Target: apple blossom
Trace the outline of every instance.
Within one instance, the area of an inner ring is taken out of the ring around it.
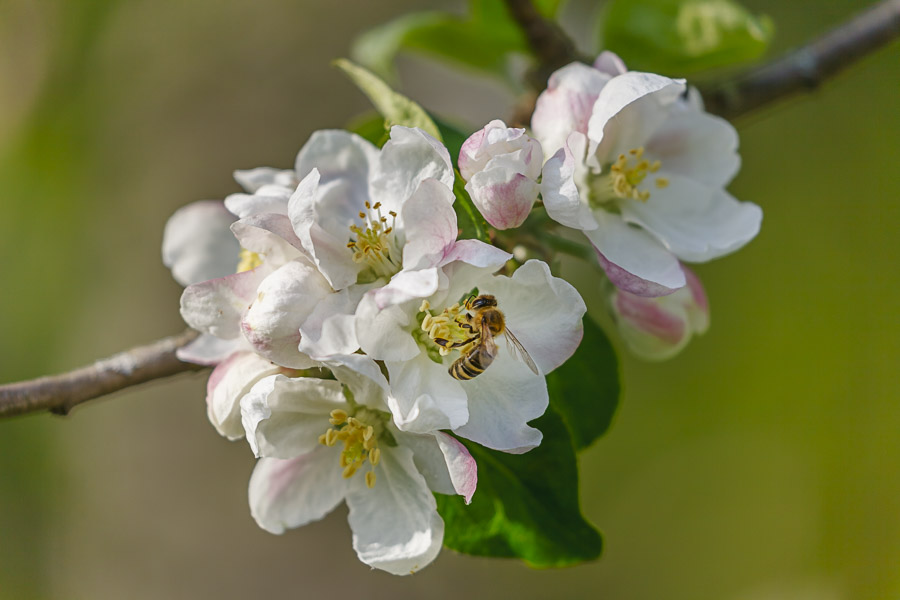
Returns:
[[[627,72],[614,55],[604,54],[598,61],[599,68],[569,65],[551,76],[551,87],[540,97],[533,119],[533,129],[550,156],[542,171],[542,197],[549,216],[564,225],[582,230],[599,253],[600,262],[615,285],[640,296],[661,296],[682,287],[687,283],[678,261],[704,262],[735,251],[752,239],[759,231],[762,210],[752,203],[737,201],[724,190],[739,169],[738,140],[735,130],[727,121],[703,112],[698,102],[684,99],[685,82],[649,73]]]
[[[639,357],[649,360],[665,360],[679,353],[687,344],[693,335],[705,333],[709,325],[709,309],[707,297],[699,278],[690,270],[683,266],[687,285],[669,295],[651,298],[638,296],[614,287],[609,299],[611,309],[619,332],[629,349]]]
[[[517,227],[525,221],[539,193],[537,180],[540,175],[543,158],[540,142],[526,135],[524,129],[508,128],[501,120],[494,120],[463,142],[458,161],[460,173],[467,182],[465,187],[473,202],[488,222],[497,229],[507,229]]]
[[[273,376],[260,380],[241,402],[247,438],[259,460],[249,483],[250,512],[261,527],[275,534],[321,519],[344,499],[349,507],[348,520],[353,533],[353,546],[361,560],[370,566],[400,575],[411,574],[430,563],[440,551],[445,529],[432,492],[462,495],[469,503],[477,482],[476,464],[463,445],[449,435],[436,431],[419,434],[402,432],[393,425],[386,400],[390,388],[375,362],[358,354],[345,359],[354,369],[338,364],[331,365],[337,380]]]
[[[389,400],[395,423],[402,430],[413,432],[452,429],[461,436],[494,449],[516,453],[525,452],[541,443],[541,432],[526,424],[544,413],[548,405],[548,394],[544,375],[560,365],[573,354],[581,339],[585,305],[576,290],[566,282],[551,275],[548,265],[539,261],[528,261],[510,277],[492,274],[501,264],[485,259],[482,267],[457,260],[443,267],[441,288],[423,300],[413,299],[379,308],[373,294],[364,296],[357,311],[357,332],[362,349],[372,358],[384,361],[390,377],[392,394]],[[541,373],[536,375],[498,339],[496,356],[491,366],[478,376],[466,381],[456,380],[447,371],[461,355],[449,345],[472,338],[472,331],[462,326],[465,300],[477,289],[478,294],[489,294],[495,297],[507,323]],[[447,340],[440,346],[436,340]]]

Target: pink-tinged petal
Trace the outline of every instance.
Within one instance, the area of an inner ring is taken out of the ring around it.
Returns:
[[[320,445],[319,437],[331,427],[329,420],[331,410],[348,408],[340,382],[306,377],[293,378],[277,375],[261,379],[240,399],[240,415],[249,445],[257,457],[290,458],[312,452]]]
[[[627,72],[628,70],[620,57],[616,54],[610,51],[602,51],[593,64],[594,68],[611,76],[616,76]]]
[[[409,312],[397,305],[390,305],[383,309],[378,308],[374,295],[370,292],[365,295],[360,302],[356,314],[356,325],[358,341],[363,352],[376,360],[395,361],[407,361],[419,355],[420,349],[413,338],[408,332],[413,325]]]
[[[234,215],[228,212],[221,201],[198,201],[181,208],[172,215],[165,226],[162,247],[162,262],[171,269],[173,277],[182,285],[188,285],[222,277],[234,272],[237,264],[240,247],[229,230],[229,225],[235,220]]]
[[[425,179],[420,184],[416,191],[402,206],[401,213],[406,242],[403,248],[402,261],[405,270],[411,270],[432,267],[438,265],[455,241],[458,233],[457,218],[452,205],[455,199],[452,191],[442,183],[434,179]]]
[[[297,184],[291,186],[265,185],[261,187],[253,194],[239,193],[229,195],[225,200],[225,205],[230,212],[242,219],[255,215],[271,213],[280,214],[287,214],[288,201]]]
[[[464,445],[450,435],[437,431],[434,436],[437,441],[444,458],[455,491],[464,498],[466,505],[470,503],[476,489],[478,479],[476,462]]]
[[[582,198],[577,183],[585,177],[584,161],[587,144],[587,138],[582,134],[577,132],[571,134],[563,147],[558,150],[544,165],[540,190],[547,213],[554,220],[566,226],[585,231],[597,228],[597,223],[588,204],[587,197]]]
[[[373,202],[382,202],[384,212],[393,210],[399,214],[403,203],[411,197],[425,179],[436,179],[449,189],[453,188],[454,176],[452,163],[447,149],[438,141],[420,129],[395,126],[391,128],[390,139],[383,147],[371,179],[371,192]]]
[[[441,263],[441,267],[456,262],[461,262],[489,272],[494,272],[503,267],[514,256],[496,247],[480,240],[464,239],[456,242]]]
[[[234,353],[249,350],[249,346],[243,338],[221,339],[208,334],[202,334],[195,339],[177,350],[176,355],[180,361],[207,366],[213,366],[225,360]]]
[[[544,414],[549,404],[549,398],[544,377],[535,374],[522,362],[513,358],[504,347],[489,368],[474,379],[461,383],[469,398],[469,420],[464,426],[455,430],[458,435],[495,450],[518,454],[526,452],[538,446],[543,438],[541,432],[526,423]]]
[[[300,183],[291,198],[288,209],[293,228],[301,242],[319,269],[335,290],[343,289],[354,283],[362,266],[353,261],[351,252],[347,246],[350,236],[349,228],[364,204],[337,181],[321,186],[318,169],[313,169]]]
[[[462,177],[467,180],[476,172],[482,169],[489,159],[489,156],[482,156],[485,137],[488,130],[493,127],[505,127],[505,123],[499,120],[492,120],[489,124],[474,133],[468,138],[462,144],[457,164]]]
[[[346,498],[349,509],[348,521],[353,532],[353,546],[361,561],[373,567],[398,575],[412,574],[429,564],[440,552],[445,526],[437,512],[435,499],[423,477],[415,468],[412,452],[406,447],[384,448],[380,463],[375,469],[376,483],[368,490],[361,473],[350,479],[350,490]]]
[[[701,281],[692,270],[683,265],[684,270],[687,283],[686,288],[690,295],[690,299],[686,301],[690,326],[693,331],[698,334],[703,334],[708,330],[710,318],[709,317],[709,304],[707,295]]]
[[[448,495],[457,494],[462,496],[468,505],[477,486],[477,465],[465,446],[450,435],[440,432],[421,434],[413,434],[400,431],[392,431],[394,436],[400,446],[408,447],[413,451],[415,466],[425,479],[430,489],[435,492]]]
[[[343,500],[348,486],[338,463],[338,452],[333,448],[321,447],[308,454],[288,460],[265,458],[258,461],[250,480],[249,489],[249,501],[251,514],[261,528],[275,534],[282,534],[286,529],[298,527],[321,519],[330,512]]]
[[[235,237],[239,240],[241,247],[261,255],[267,261],[272,261],[276,264],[281,264],[300,257],[309,257],[301,242],[294,233],[290,220],[286,215],[274,214],[269,213],[251,216],[240,220],[232,224],[231,229]]]
[[[466,395],[460,383],[447,374],[447,365],[435,363],[424,352],[412,359],[401,362],[386,361],[391,383],[391,396],[387,399],[396,425],[401,430],[416,433],[427,433],[442,429],[454,429],[466,423],[469,418]]]
[[[245,170],[236,170],[233,174],[234,178],[247,192],[252,194],[265,185],[279,185],[285,187],[292,188],[296,187],[298,180],[293,170],[284,170],[267,167],[260,167],[255,169]]]
[[[230,357],[215,368],[208,379],[206,400],[209,420],[220,434],[231,440],[239,439],[244,436],[244,428],[241,421],[240,401],[260,379],[281,372],[282,368],[250,352],[239,352]]]
[[[599,226],[596,230],[584,232],[600,255],[600,263],[613,283],[619,288],[641,296],[657,296],[667,294],[685,285],[685,279],[678,260],[653,237],[645,231],[628,225],[617,215],[598,210],[594,213]]]
[[[304,260],[298,259],[285,264],[260,283],[255,299],[241,321],[241,330],[248,341],[259,354],[282,366],[300,369],[312,367],[310,358],[299,351],[300,326],[310,316],[317,302],[334,292],[315,267]]]
[[[626,221],[637,224],[652,234],[673,254],[683,260],[691,262],[703,262],[723,256],[739,249],[755,237],[761,228],[762,210],[751,202],[740,202],[720,188],[711,188],[682,176],[665,172],[664,176],[669,180],[667,187],[653,191],[647,202],[627,202],[622,205],[622,215]]]
[[[543,374],[547,374],[562,364],[574,353],[581,341],[583,333],[582,318],[587,308],[577,290],[562,278],[553,277],[547,264],[536,260],[529,260],[510,277],[499,276],[491,278],[478,285],[480,293],[494,294],[505,316],[506,326],[520,342]],[[507,340],[496,339],[497,344],[508,350]]]
[[[439,283],[439,269],[433,267],[419,270],[408,271],[404,270],[394,276],[388,284],[371,292],[373,298],[378,309],[381,310],[393,305],[401,304],[413,299],[422,299],[430,297],[437,291]]]
[[[739,140],[735,128],[727,121],[719,117],[686,108],[671,111],[666,120],[655,130],[646,147],[648,157],[661,162],[666,171],[671,171],[712,187],[724,187],[733,179],[740,167],[740,157],[737,152]]]
[[[184,291],[181,298],[181,315],[187,324],[197,330],[224,339],[231,339],[240,336],[240,322],[243,315],[255,298],[258,285],[271,272],[271,268],[264,263],[257,268],[216,279],[188,286]]]
[[[573,63],[556,71],[550,76],[547,89],[538,97],[531,123],[534,135],[541,142],[545,156],[551,155],[564,146],[567,138],[572,131],[587,134],[592,109],[599,94],[610,79],[609,75],[589,66],[579,63]]]
[[[616,294],[615,305],[615,310],[618,316],[643,333],[658,339],[662,343],[672,346],[678,345],[684,337],[687,331],[684,315],[667,311],[659,299],[641,297],[625,292],[620,291]]]
[[[465,186],[477,208],[488,222],[497,229],[503,230],[517,227],[523,223],[530,213],[532,207],[540,191],[539,186],[534,180],[514,171],[500,168],[492,168],[475,174]]]
[[[601,167],[612,155],[645,145],[651,134],[668,116],[666,106],[675,102],[685,89],[684,81],[672,79],[658,75],[631,71],[610,80],[597,97],[590,119],[587,133],[590,141],[588,153]]]
[[[540,143],[526,134],[523,128],[508,128],[503,121],[493,120],[482,129],[471,136],[462,145],[458,161],[460,173],[465,181],[469,181],[477,173],[491,167],[493,162],[499,159],[506,160],[511,168],[531,179],[536,179],[540,173],[540,168],[543,162],[543,156]]]

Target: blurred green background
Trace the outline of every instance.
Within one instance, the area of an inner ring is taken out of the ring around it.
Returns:
[[[320,523],[277,537],[257,529],[248,512],[245,489],[254,460],[244,443],[227,444],[205,420],[204,375],[187,375],[98,402],[64,419],[45,415],[0,422],[0,599],[149,599],[343,596],[353,592],[369,598],[600,598],[612,600],[843,600],[900,598],[900,280],[897,276],[900,181],[900,47],[895,43],[810,96],[740,120],[744,166],[731,192],[764,207],[762,235],[739,254],[698,268],[712,300],[712,328],[680,357],[662,365],[624,359],[625,396],[612,430],[581,460],[583,510],[605,532],[605,556],[597,563],[559,571],[533,571],[515,562],[470,558],[445,551],[434,565],[412,578],[392,578],[356,561],[343,508]],[[180,330],[179,288],[158,259],[163,224],[179,205],[236,191],[230,171],[262,165],[286,167],[313,129],[340,126],[367,106],[362,96],[329,65],[362,30],[408,10],[445,7],[446,2],[289,0],[160,2],[145,0],[0,0],[0,273],[0,381],[12,381],[70,368]],[[417,59],[401,61],[402,89],[427,107],[475,127],[508,113],[513,98],[502,87]],[[771,14],[778,29],[773,50],[778,53],[839,22],[866,3],[856,0],[746,1],[751,10]],[[564,20],[582,38],[588,33],[584,1],[572,3]]]

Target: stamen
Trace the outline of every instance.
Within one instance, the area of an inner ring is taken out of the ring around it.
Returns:
[[[369,489],[373,488],[375,484],[376,480],[376,476],[374,471],[367,472],[365,477],[366,479],[366,484]]]
[[[339,462],[343,477],[349,479],[368,461],[372,468],[366,475],[366,484],[370,489],[375,483],[374,467],[380,462],[381,452],[377,441],[383,430],[384,424],[383,419],[377,412],[363,408],[355,410],[353,417],[346,410],[336,409],[331,411],[329,421],[332,427],[319,437],[319,443],[328,446],[334,446],[339,441],[343,443],[343,448],[340,453]]]
[[[257,253],[243,248],[241,248],[239,255],[239,261],[237,267],[236,272],[239,273],[251,270],[261,265],[263,261],[261,256]]]
[[[595,187],[595,201],[604,202],[615,198],[630,199],[646,202],[650,197],[650,191],[638,189],[648,175],[659,171],[661,167],[661,161],[657,160],[651,161],[643,158],[645,151],[643,147],[629,149],[626,153],[619,154],[616,160],[609,167],[607,175],[600,177]],[[662,189],[668,186],[669,182],[665,177],[655,178],[655,185],[657,189]]]
[[[401,270],[401,254],[400,249],[393,235],[396,213],[390,211],[391,221],[381,214],[382,203],[377,202],[373,205],[366,201],[365,206],[368,212],[358,212],[359,218],[363,221],[362,225],[350,225],[350,231],[354,237],[346,246],[353,251],[352,257],[355,262],[367,265],[376,277],[390,277]]]

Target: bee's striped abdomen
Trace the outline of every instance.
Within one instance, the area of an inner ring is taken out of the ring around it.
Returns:
[[[472,352],[464,355],[457,359],[451,366],[448,372],[455,379],[464,381],[472,379],[485,371],[493,361],[494,357],[489,353],[484,351],[482,347],[479,347]]]

